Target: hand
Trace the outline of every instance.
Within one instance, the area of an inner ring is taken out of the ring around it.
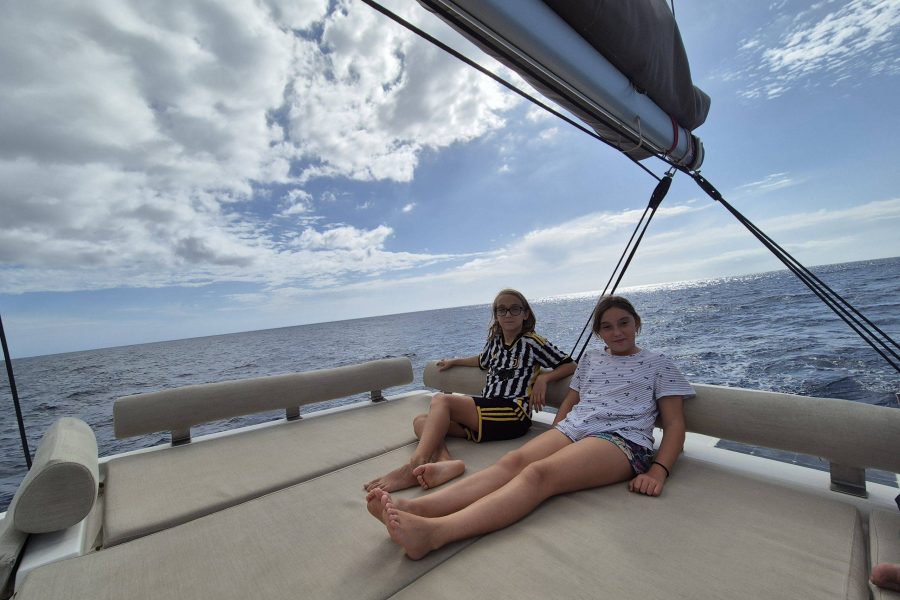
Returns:
[[[547,385],[546,380],[542,377],[538,375],[532,388],[530,399],[530,405],[532,410],[537,411],[541,411],[545,404]]]
[[[436,364],[440,372],[448,369],[454,366],[454,359],[440,359]]]
[[[659,496],[663,489],[665,482],[665,476],[656,477],[648,472],[638,475],[629,482],[629,491],[644,494],[650,496]]]

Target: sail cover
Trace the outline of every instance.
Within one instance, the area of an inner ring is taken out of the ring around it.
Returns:
[[[693,85],[683,45],[674,18],[665,0],[420,0],[418,1],[485,51],[518,73],[543,94],[582,120],[614,147],[638,160],[653,156],[662,156],[672,163],[691,170],[699,169],[704,154],[702,142],[690,132],[703,123],[709,110],[710,98]]]

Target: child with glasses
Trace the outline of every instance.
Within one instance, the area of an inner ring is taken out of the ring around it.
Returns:
[[[435,493],[410,499],[396,498],[380,490],[370,501],[367,509],[384,523],[392,540],[403,548],[410,559],[419,559],[445,544],[502,529],[525,517],[546,499],[559,494],[628,481],[628,489],[633,493],[659,497],[686,440],[683,400],[694,395],[693,389],[672,361],[664,355],[635,346],[641,320],[631,303],[623,297],[609,296],[601,300],[594,312],[593,331],[604,342],[605,348],[586,351],[570,384],[570,389],[554,421],[555,426],[506,455],[492,466]],[[658,415],[664,433],[654,457],[653,427]],[[892,573],[879,571],[872,576],[892,578]]]
[[[369,502],[382,494],[419,485],[425,489],[437,486],[462,474],[466,467],[461,460],[452,460],[444,440],[448,436],[466,438],[475,442],[510,439],[524,435],[531,426],[531,411],[543,409],[548,383],[571,375],[577,367],[569,356],[535,332],[536,318],[524,296],[516,290],[504,289],[494,299],[487,341],[481,354],[472,357],[439,360],[437,366],[441,370],[459,366],[476,366],[488,372],[485,386],[480,397],[438,393],[432,399],[428,413],[415,417],[413,424],[419,443],[409,462],[365,485]]]

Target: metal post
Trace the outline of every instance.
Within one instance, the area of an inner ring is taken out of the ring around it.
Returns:
[[[21,410],[12,367],[11,360],[1,316],[0,317],[0,343],[2,343],[2,349],[4,354],[9,383],[13,399],[21,440],[27,467],[30,469],[32,464],[31,456],[28,444]]]

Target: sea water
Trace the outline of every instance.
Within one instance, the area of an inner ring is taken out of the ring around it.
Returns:
[[[113,436],[112,403],[119,397],[180,386],[325,368],[390,357],[409,357],[415,374],[414,383],[388,392],[422,389],[422,370],[429,359],[476,355],[484,344],[491,311],[486,297],[486,304],[36,357],[12,360],[14,371],[32,453],[45,430],[60,416],[78,416],[95,430],[101,456],[167,442],[168,433],[120,440]],[[645,322],[637,344],[670,355],[692,382],[733,386],[850,400],[898,408],[899,374],[788,271],[776,272],[619,290],[634,303]],[[818,267],[812,271],[894,339],[900,338],[900,257]],[[596,302],[596,294],[579,294],[532,301],[538,320],[537,331],[567,351],[572,349]],[[5,510],[26,469],[5,369],[0,376],[0,510]],[[193,436],[284,417],[281,411],[232,419],[193,428]],[[367,394],[344,400],[303,407],[301,413],[367,398]],[[791,460],[819,468],[828,468],[822,460],[787,456]],[[767,455],[770,451],[722,442],[732,449]]]

